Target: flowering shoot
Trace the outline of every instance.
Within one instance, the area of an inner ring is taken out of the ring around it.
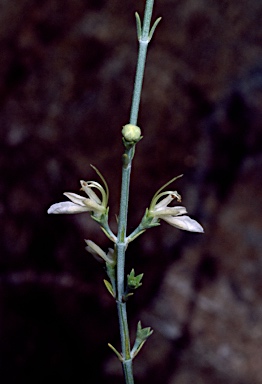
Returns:
[[[154,196],[151,202],[149,209],[147,209],[145,216],[143,220],[149,228],[158,224],[161,218],[169,224],[177,228],[188,231],[193,232],[204,232],[203,227],[196,221],[192,219],[186,215],[187,211],[185,207],[181,206],[168,206],[175,198],[179,203],[182,200],[180,194],[176,191],[167,191],[161,192],[164,188],[178,178],[182,176],[181,175],[171,180],[158,190]]]
[[[124,145],[127,149],[132,148],[136,143],[142,139],[140,126],[139,128],[138,126],[131,124],[127,124],[123,126],[122,133],[123,136],[122,137]]]
[[[83,196],[74,193],[68,192],[63,194],[70,199],[71,201],[60,202],[52,205],[48,210],[48,214],[73,214],[85,212],[91,212],[92,216],[99,220],[103,214],[106,214],[109,194],[108,187],[103,177],[97,169],[93,165],[92,167],[100,177],[104,184],[105,188],[97,182],[93,181],[80,181],[81,186],[81,190],[85,192],[88,197],[87,198]],[[101,198],[97,195],[94,189],[96,189],[101,193]]]

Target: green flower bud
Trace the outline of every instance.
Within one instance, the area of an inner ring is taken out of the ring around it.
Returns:
[[[138,142],[141,138],[141,130],[139,127],[132,124],[126,124],[124,127],[123,125],[122,134],[124,138],[127,142],[134,142],[134,143]]]

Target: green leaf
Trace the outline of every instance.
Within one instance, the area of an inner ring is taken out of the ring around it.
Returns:
[[[136,289],[142,285],[141,281],[143,277],[143,273],[136,276],[135,277],[135,272],[133,268],[128,276],[127,274],[127,282],[128,288],[132,290]]]
[[[114,299],[115,297],[115,295],[112,285],[108,280],[105,279],[103,280],[106,287],[109,292],[113,297]]]
[[[114,242],[115,242],[115,240],[109,232],[108,234],[108,232],[104,227],[100,226],[100,227],[103,232],[107,237],[108,239]]]
[[[123,362],[123,358],[121,354],[117,351],[115,347],[109,343],[108,344],[109,348],[115,353],[120,361]]]
[[[157,26],[162,18],[160,16],[154,23],[150,30],[148,38],[148,42],[150,42],[150,40],[151,40]]]
[[[146,229],[143,229],[141,230],[134,235],[133,236],[129,236],[128,239],[128,243],[129,243],[134,240],[146,231]]]
[[[138,353],[141,349],[148,338],[153,332],[153,331],[150,327],[142,328],[141,323],[141,321],[139,321],[137,326],[137,330],[135,342],[131,352],[131,357],[134,358]]]
[[[138,12],[135,12],[136,23],[137,29],[137,34],[138,40],[140,40],[142,33],[141,24],[141,20],[139,15]]]
[[[153,331],[150,327],[142,328],[141,323],[141,321],[138,322],[137,331],[137,338],[140,340],[145,341],[153,332]]]

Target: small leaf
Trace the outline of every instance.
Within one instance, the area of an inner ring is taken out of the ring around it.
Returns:
[[[129,243],[134,240],[146,231],[146,229],[142,229],[144,230],[141,230],[134,235],[133,236],[129,236],[128,239],[128,243]]]
[[[115,266],[110,263],[106,263],[106,271],[109,278],[112,289],[114,299],[116,296],[116,287]]]
[[[143,277],[143,274],[138,274],[140,275],[135,276],[135,272],[133,268],[128,276],[127,274],[127,281],[128,289],[134,290],[135,289],[136,289],[142,285],[141,281]]]
[[[138,322],[137,331],[137,338],[143,341],[145,341],[153,332],[153,331],[150,327],[142,328],[141,323],[141,321]]]
[[[150,40],[151,40],[157,26],[162,18],[160,16],[154,23],[150,30],[148,38],[148,42],[150,42]]]
[[[115,347],[109,343],[108,344],[109,347],[112,351],[113,349],[113,351],[117,356],[120,361],[123,362],[123,358],[121,354],[115,349]]]
[[[137,34],[138,40],[140,40],[142,32],[141,26],[141,22],[139,14],[136,11],[135,14],[136,22],[137,30]]]
[[[133,296],[135,294],[132,292],[130,293],[128,293],[124,295],[122,299],[123,299],[123,302],[126,302],[130,296]]]
[[[139,321],[137,326],[137,330],[135,342],[131,352],[131,357],[134,358],[138,353],[139,352],[149,336],[153,333],[153,331],[150,327],[142,328],[141,323],[141,321]]]
[[[107,238],[113,242],[116,242],[116,239],[114,238],[113,237],[111,234],[109,234],[107,230],[101,226],[100,227],[103,232],[107,237]],[[94,219],[93,216],[92,218]]]
[[[113,288],[111,284],[108,280],[105,279],[103,280],[106,287],[109,292],[113,297],[114,298],[115,298],[115,294]]]

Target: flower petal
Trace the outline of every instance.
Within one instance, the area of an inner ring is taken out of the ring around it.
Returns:
[[[94,187],[100,190],[104,188],[98,183],[95,182],[86,182],[82,180],[80,180],[80,181],[82,188],[91,200],[95,201],[97,204],[101,204],[101,200],[88,184],[90,183],[91,185],[92,186],[96,186]],[[93,185],[91,184],[93,183]]]
[[[156,198],[156,201],[161,197],[165,195],[167,195],[167,196],[154,206],[154,210],[157,210],[162,209],[162,208],[167,206],[172,200],[177,199],[177,201],[181,202],[181,197],[178,193],[177,191],[168,191],[160,193]]]
[[[173,207],[167,207],[160,210],[158,210],[155,212],[153,212],[153,215],[157,217],[162,216],[174,216],[183,215],[187,213],[186,208],[182,206],[177,206]]]
[[[90,209],[85,206],[81,206],[72,202],[66,201],[67,202],[62,202],[54,204],[47,210],[48,214],[73,214],[80,213],[88,211],[90,211]]]
[[[167,207],[167,205],[175,198],[171,196],[171,194],[168,195],[168,196],[163,199],[158,203],[155,205],[154,210],[157,211],[162,209],[163,208]]]
[[[92,211],[96,213],[104,213],[106,210],[107,209],[103,206],[99,204],[98,204],[94,201],[92,199],[86,198],[85,200],[84,198],[84,203],[86,207],[87,207],[89,211]]]
[[[110,265],[115,264],[114,255],[114,250],[109,248],[109,251],[107,255],[97,244],[90,240],[85,240],[87,247],[84,248],[90,253],[99,261],[102,261],[98,259],[101,258],[107,263],[112,264]]]
[[[66,192],[67,193],[62,193],[67,197],[74,203],[84,207],[85,205],[84,201],[86,200],[86,197],[84,197],[80,195],[74,193]]]
[[[96,244],[93,241],[89,240],[85,240],[85,241],[87,245],[86,250],[92,254],[94,255],[95,254],[99,256],[103,259],[106,260],[106,253]]]
[[[192,232],[199,232],[203,233],[204,231],[203,227],[196,221],[187,216],[175,216],[177,217],[171,216],[162,216],[161,219],[165,220],[167,223],[171,225],[180,229]]]

